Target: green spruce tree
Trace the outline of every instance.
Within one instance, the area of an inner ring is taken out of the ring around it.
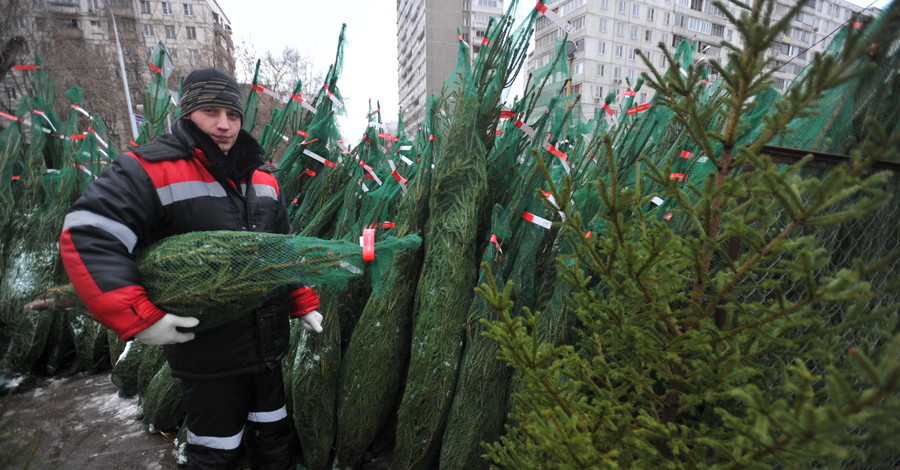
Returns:
[[[857,126],[849,161],[826,170],[810,170],[811,155],[790,166],[772,161],[771,142],[789,143],[797,121],[828,126],[828,110],[820,106],[823,99],[872,74],[896,48],[900,10],[895,6],[864,28],[845,27],[840,54],[820,54],[782,97],[771,92],[772,69],[767,51],[806,4],[801,1],[782,18],[775,16],[775,0],[755,0],[752,5],[734,1],[741,14],[725,14],[743,39],[741,47],[723,42],[728,64],[708,64],[720,76],[721,89],[709,91],[701,66],[665,49],[670,68],[644,77],[656,93],[654,107],[671,109],[672,119],[658,141],[683,142],[710,163],[678,174],[672,168],[682,162],[645,153],[626,166],[614,139],[605,135],[603,157],[610,170],[595,182],[602,203],[597,214],[578,212],[570,186],[552,192],[566,218],[561,227],[575,254],[559,258],[559,275],[572,289],[566,306],[578,316],[577,342],[571,345],[542,343],[539,339],[540,312],[515,316],[511,285],[483,284],[477,291],[501,313],[486,333],[500,344],[500,357],[519,372],[521,383],[504,437],[487,446],[487,458],[501,468],[599,469],[603,468],[895,468],[900,461],[895,440],[900,431],[900,342],[897,295],[900,249],[896,244],[897,212],[889,200],[898,187],[897,174],[873,170],[873,162],[898,159],[900,133],[869,119],[864,130]]]

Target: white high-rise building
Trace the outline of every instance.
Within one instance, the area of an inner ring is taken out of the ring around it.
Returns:
[[[413,135],[416,127],[424,118],[428,96],[440,93],[443,83],[451,74],[457,63],[458,36],[472,45],[471,52],[477,53],[491,17],[498,18],[505,12],[502,0],[466,0],[462,1],[428,0],[397,0],[399,108],[403,116],[404,125],[408,135]]]
[[[641,73],[650,71],[636,52],[641,51],[659,71],[666,67],[665,58],[658,46],[662,41],[672,53],[682,39],[690,40],[697,53],[694,60],[726,59],[725,52],[720,46],[723,39],[740,47],[741,38],[710,0],[562,0],[549,4],[551,8],[575,29],[568,37],[575,51],[569,63],[572,78],[571,93],[581,95],[580,109],[586,119],[603,112],[603,99],[611,90],[617,94],[626,91],[626,77],[633,85]],[[823,51],[830,41],[830,35],[862,8],[843,0],[812,0],[792,22],[789,32],[780,37],[772,49],[775,88],[783,92],[818,51]],[[528,70],[532,71],[549,63],[554,53],[556,41],[565,32],[543,15],[537,22],[534,34],[534,49],[528,60]],[[653,91],[645,87],[635,97],[635,103],[647,103]],[[786,1],[777,5],[776,15],[784,15],[796,3]],[[559,82],[550,86],[561,87],[565,77],[556,77]]]

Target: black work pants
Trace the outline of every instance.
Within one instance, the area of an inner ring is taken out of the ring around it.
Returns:
[[[243,458],[253,470],[273,470],[294,469],[296,459],[291,438],[291,422],[287,413],[283,379],[280,367],[255,374],[208,380],[182,379],[188,431],[187,448],[187,469],[192,470],[233,470],[239,468]]]

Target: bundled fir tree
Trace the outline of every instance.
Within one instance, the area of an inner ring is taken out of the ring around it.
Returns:
[[[823,98],[868,86],[869,95],[896,87],[896,67],[880,83],[867,77],[896,58],[900,8],[892,7],[877,21],[860,28],[853,19],[844,30],[839,54],[818,56],[784,96],[772,101],[767,51],[805,4],[800,1],[784,19],[774,20],[775,1],[758,0],[734,16],[716,3],[744,39],[741,47],[725,43],[729,64],[710,63],[723,84],[717,94],[708,92],[701,69],[668,53],[670,69],[648,76],[648,85],[657,91],[654,107],[671,109],[673,134],[711,165],[709,171],[675,172],[681,160],[647,156],[623,165],[623,147],[607,136],[603,157],[610,171],[595,181],[601,204],[597,215],[576,211],[569,188],[551,191],[567,219],[561,224],[573,253],[561,259],[557,269],[572,291],[566,305],[578,318],[577,341],[569,346],[538,341],[539,312],[513,316],[512,288],[485,282],[478,292],[501,313],[487,333],[500,344],[500,356],[519,372],[522,383],[505,436],[488,447],[488,459],[502,468],[896,468],[900,460],[895,441],[900,429],[900,343],[897,296],[900,251],[895,240],[896,212],[888,201],[899,185],[896,173],[874,171],[872,162],[899,159],[900,133],[891,120],[887,129],[873,120],[854,128],[848,161],[827,170],[810,170],[811,155],[791,166],[774,163],[768,143],[791,142],[798,132],[829,132],[831,110],[818,107]],[[895,92],[880,95],[896,105]],[[829,138],[850,141],[850,136],[837,133]],[[802,117],[803,127],[788,125]]]

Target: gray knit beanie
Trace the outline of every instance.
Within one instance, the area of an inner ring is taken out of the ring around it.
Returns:
[[[231,109],[239,113],[242,121],[244,117],[242,95],[236,80],[227,74],[214,68],[206,68],[193,71],[184,79],[181,89],[180,118],[186,118],[194,111],[205,106],[213,106]]]

